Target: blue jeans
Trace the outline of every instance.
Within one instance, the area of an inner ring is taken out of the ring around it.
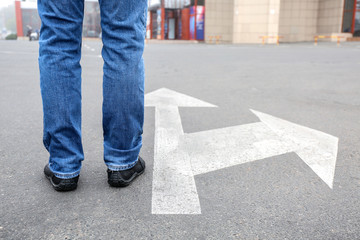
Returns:
[[[43,142],[50,155],[49,160],[50,169],[58,178],[72,178],[79,175],[82,161],[84,157],[81,139],[81,68],[80,64],[82,35],[82,25],[84,13],[84,0],[38,0],[38,11],[42,22],[40,34],[39,64],[40,72],[40,83],[44,116],[44,133]],[[104,61],[103,70],[103,119],[104,159],[105,163],[110,170],[124,170],[133,167],[137,161],[142,143],[142,136],[144,116],[144,65],[142,56],[144,48],[144,42],[146,27],[147,0],[99,0],[101,16],[102,39],[103,43],[102,56]]]

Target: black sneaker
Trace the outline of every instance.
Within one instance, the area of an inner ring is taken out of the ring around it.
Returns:
[[[125,187],[129,185],[135,178],[143,173],[145,169],[145,163],[143,159],[139,157],[137,162],[133,168],[125,170],[113,171],[109,169],[107,170],[108,176],[108,182],[110,186],[115,187]]]
[[[69,191],[74,190],[77,188],[77,184],[79,177],[79,176],[73,178],[67,179],[63,179],[56,177],[52,171],[50,169],[48,164],[47,164],[44,169],[44,173],[46,177],[50,180],[50,182],[55,190],[58,191]]]

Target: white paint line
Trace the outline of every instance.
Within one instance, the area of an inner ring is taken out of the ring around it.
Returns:
[[[24,55],[22,54],[31,55],[38,55],[38,52],[21,52],[7,51],[0,51],[1,54],[20,54]]]
[[[188,134],[184,134],[178,109],[179,106],[188,107],[214,107],[216,106],[195,98],[163,88],[145,95],[146,106],[155,106],[155,142],[152,214],[200,214],[201,210],[195,182],[194,175],[205,173],[240,164],[270,157],[290,152],[296,152],[299,156],[328,186],[332,188],[337,155],[338,139],[328,134],[292,123],[257,111],[250,110],[260,118],[261,122]]]
[[[95,58],[99,58],[97,55],[85,54],[80,55],[83,57],[90,57]]]

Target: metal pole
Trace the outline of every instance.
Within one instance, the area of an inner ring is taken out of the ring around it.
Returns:
[[[152,39],[153,37],[153,22],[152,15],[151,11],[149,12],[148,12],[150,20],[149,21],[149,25],[150,37],[148,38]]]
[[[194,10],[195,14],[195,23],[194,34],[195,36],[194,37],[196,41],[197,39],[197,35],[196,37],[197,29],[197,0],[195,0],[195,12]]]
[[[164,40],[165,38],[165,8],[164,1],[166,0],[161,0],[161,39]]]

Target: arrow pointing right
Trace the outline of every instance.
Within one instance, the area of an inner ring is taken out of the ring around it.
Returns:
[[[182,147],[190,156],[194,176],[228,167],[271,157],[291,152],[294,152],[332,189],[337,156],[338,142],[338,138],[322,132],[292,123],[254,110],[250,110],[262,121],[254,123],[188,134],[185,134]]]
[[[280,137],[283,141],[293,146],[293,150],[330,188],[333,188],[333,184],[338,148],[338,138],[328,134],[312,129],[289,122],[254,110],[250,110],[265,124]]]

